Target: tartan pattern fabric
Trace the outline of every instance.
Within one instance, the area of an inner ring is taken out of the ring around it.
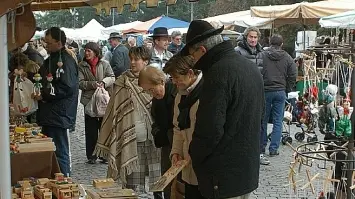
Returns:
[[[134,190],[138,192],[145,192],[146,188],[145,187],[145,179],[147,172],[149,175],[149,186],[155,182],[158,181],[161,175],[161,165],[160,167],[161,156],[160,149],[157,149],[154,145],[152,141],[148,140],[144,142],[137,142],[138,156],[138,170],[127,176],[127,182],[126,187]]]

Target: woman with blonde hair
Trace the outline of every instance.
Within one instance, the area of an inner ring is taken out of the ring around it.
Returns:
[[[186,159],[184,160],[191,160],[188,152],[190,143],[192,139],[192,135],[195,127],[196,115],[199,103],[198,97],[202,89],[203,81],[201,72],[193,68],[194,60],[191,56],[183,56],[178,54],[174,56],[167,62],[163,71],[171,76],[173,82],[177,87],[178,93],[175,99],[174,114],[173,120],[174,128],[173,143],[171,153],[172,164],[177,164],[179,160]],[[188,165],[182,170],[182,179],[185,183],[185,199],[201,199],[205,198],[201,194],[198,188],[198,182],[190,161]]]
[[[149,94],[153,96],[151,114],[154,122],[152,125],[152,134],[154,138],[155,146],[161,149],[161,164],[162,174],[166,172],[171,166],[170,155],[172,145],[173,133],[173,114],[174,102],[177,92],[176,86],[172,82],[164,73],[164,72],[157,68],[152,66],[148,66],[140,72],[139,79],[139,85]],[[168,186],[164,191],[164,199],[170,199],[170,187]]]

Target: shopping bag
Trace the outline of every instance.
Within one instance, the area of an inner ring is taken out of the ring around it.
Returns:
[[[95,105],[96,109],[97,117],[103,117],[105,114],[107,106],[109,102],[110,98],[109,92],[107,91],[102,87],[98,87],[96,90],[95,99]]]
[[[14,85],[13,96],[13,100],[12,102],[14,107],[14,111],[15,115],[27,116],[35,112],[38,108],[38,102],[32,98],[32,96],[34,85],[30,80],[24,77],[25,78],[22,78],[20,82],[15,82]]]
[[[91,98],[89,102],[85,107],[84,112],[91,117],[103,117],[105,114],[106,109],[110,99],[109,93],[102,87],[98,87],[95,91]]]
[[[98,90],[96,89],[90,100],[86,106],[85,105],[84,112],[85,114],[90,116],[91,117],[98,117],[95,115],[97,115],[95,110],[96,108],[95,109],[96,104],[95,99],[96,101],[96,94]]]

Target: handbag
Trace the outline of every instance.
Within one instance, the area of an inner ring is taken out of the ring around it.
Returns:
[[[289,104],[285,107],[284,116],[284,121],[288,122],[292,122],[292,115],[293,107]]]

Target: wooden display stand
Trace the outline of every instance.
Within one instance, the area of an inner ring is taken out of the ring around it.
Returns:
[[[36,152],[51,151],[55,151],[55,146],[53,142],[49,142],[43,141],[44,142],[30,143],[18,144],[18,148],[17,148],[19,153],[25,153]]]
[[[14,125],[10,125],[10,148],[13,153],[28,153],[35,152],[54,151],[56,150],[55,145],[51,138],[47,137],[41,133],[41,128],[40,126],[39,128],[37,124],[30,124],[26,123],[20,126]]]

